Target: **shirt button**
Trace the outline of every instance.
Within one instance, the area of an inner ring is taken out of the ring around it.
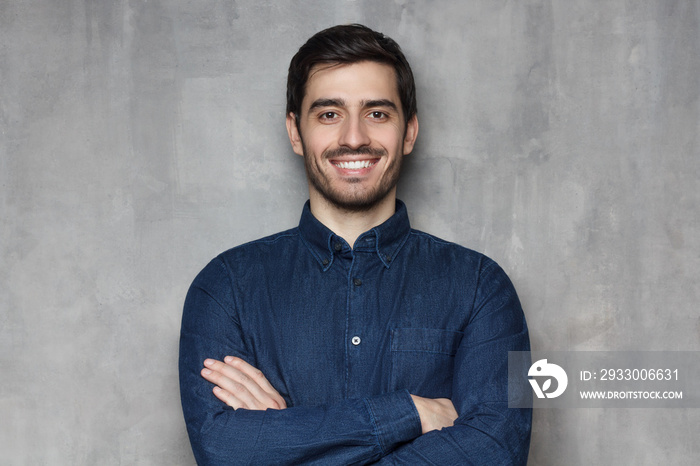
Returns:
[[[334,250],[337,252],[341,251],[342,247],[342,246],[340,242],[336,242],[334,245]]]
[[[354,278],[356,279],[353,279],[353,282],[355,286],[360,286],[362,285],[362,281],[358,278]]]
[[[353,345],[358,346],[361,342],[361,340],[359,336],[354,336],[351,341]]]
[[[323,266],[327,266],[328,265],[330,261],[327,259],[323,259],[322,262]]]

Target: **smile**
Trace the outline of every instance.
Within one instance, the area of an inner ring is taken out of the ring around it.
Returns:
[[[378,162],[375,160],[357,160],[355,161],[349,161],[331,162],[336,166],[343,169],[357,170],[360,169],[367,168],[376,164]]]

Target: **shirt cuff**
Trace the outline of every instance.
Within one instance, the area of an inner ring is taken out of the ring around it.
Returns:
[[[410,441],[422,434],[419,414],[407,389],[365,399],[374,427],[377,438],[384,455],[394,450],[399,444]]]

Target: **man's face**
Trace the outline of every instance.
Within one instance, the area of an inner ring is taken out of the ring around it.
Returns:
[[[320,197],[335,206],[346,210],[357,211],[370,209],[395,191],[403,156],[412,151],[419,125],[415,116],[406,125],[397,88],[395,72],[390,65],[365,61],[349,65],[319,66],[313,68],[306,86],[298,127],[292,114],[287,117],[287,127],[294,151],[304,157],[311,198]]]

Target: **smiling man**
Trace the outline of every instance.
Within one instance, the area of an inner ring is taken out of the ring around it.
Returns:
[[[299,114],[291,109],[287,117],[287,128],[294,152],[303,156],[309,185],[310,209],[314,216],[333,231],[338,232],[351,247],[360,233],[380,224],[394,213],[396,202],[395,193],[403,156],[411,153],[418,131],[418,122],[415,112],[407,120],[401,107],[394,68],[388,64],[371,61],[362,61],[353,63],[322,63],[311,68]]]
[[[304,159],[310,195],[296,228],[223,252],[197,276],[188,294],[183,315],[180,349],[180,378],[183,409],[196,461],[202,464],[526,464],[529,446],[531,410],[507,408],[507,352],[529,350],[528,333],[520,303],[509,279],[497,264],[481,254],[411,228],[405,205],[395,197],[403,158],[411,153],[419,131],[413,74],[397,43],[387,37],[358,24],[322,30],[301,47],[289,66],[286,127],[293,150]]]

